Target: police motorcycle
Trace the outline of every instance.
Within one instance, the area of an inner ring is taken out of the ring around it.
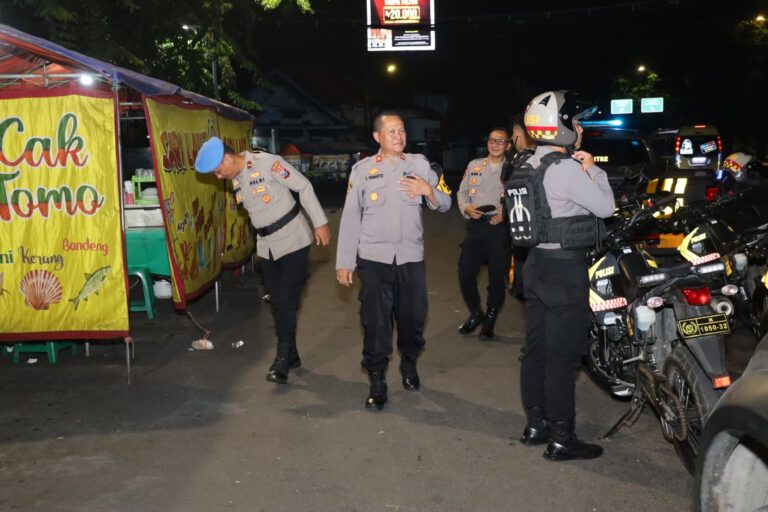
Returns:
[[[726,159],[722,170],[718,173],[721,186],[731,190],[717,196],[703,208],[684,208],[665,221],[667,229],[685,232],[685,236],[677,249],[680,258],[693,264],[704,263],[708,258],[712,260],[721,259],[725,265],[725,274],[711,280],[712,304],[716,311],[726,314],[732,326],[738,316],[751,329],[756,339],[761,339],[768,329],[768,218],[761,218],[760,212],[738,210],[738,217],[749,217],[750,222],[759,224],[737,232],[724,217],[723,212],[732,203],[741,202],[747,190],[736,191],[738,185],[746,180],[747,171],[754,163],[754,158],[737,152]]]
[[[668,196],[660,198],[652,207],[630,209],[611,229],[603,247],[593,255],[594,264],[590,268],[590,306],[594,314],[586,361],[589,371],[617,397],[630,398],[630,408],[603,437],[609,437],[625,425],[631,426],[648,403],[658,413],[664,437],[673,443],[680,458],[689,471],[693,471],[703,425],[722,391],[730,382],[724,360],[724,344],[729,325],[726,316],[713,310],[707,276],[725,271],[723,262],[711,262],[701,265],[683,264],[661,268],[633,239],[634,231],[674,198]]]

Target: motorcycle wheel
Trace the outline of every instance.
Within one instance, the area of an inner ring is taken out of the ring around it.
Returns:
[[[664,364],[664,374],[668,384],[674,394],[684,408],[687,434],[685,441],[674,440],[673,442],[677,453],[684,465],[692,476],[695,472],[696,458],[698,454],[699,444],[705,422],[723,392],[712,388],[712,382],[704,372],[685,346],[680,345],[668,356]]]

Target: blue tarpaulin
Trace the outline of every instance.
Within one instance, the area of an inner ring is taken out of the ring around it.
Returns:
[[[79,53],[52,42],[20,31],[9,26],[0,24],[0,79],[4,75],[16,75],[39,72],[42,67],[42,60],[74,68],[73,72],[86,70],[98,74],[116,84],[123,84],[148,96],[159,96],[164,95],[179,96],[197,104],[211,107],[224,117],[236,120],[246,120],[254,118],[248,112],[196,93],[183,89],[177,85],[147,76]]]

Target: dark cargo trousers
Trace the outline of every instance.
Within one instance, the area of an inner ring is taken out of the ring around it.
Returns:
[[[384,371],[387,367],[392,350],[393,320],[397,325],[397,347],[403,358],[416,357],[426,344],[423,335],[428,306],[425,265],[424,261],[401,264],[386,264],[358,258],[357,269],[361,282],[361,289],[359,297],[361,304],[360,315],[364,333],[362,366],[369,371]]]
[[[521,389],[524,408],[541,407],[550,421],[572,422],[575,418],[575,371],[579,368],[581,356],[586,353],[588,329],[590,322],[588,272],[584,251],[572,251],[533,249],[529,254],[524,267],[524,280],[527,314],[526,352],[521,367]]]
[[[278,340],[278,347],[277,352],[279,356],[288,357],[296,345],[296,330],[298,310],[302,291],[307,279],[309,250],[309,246],[285,255],[275,261],[270,252],[270,257],[261,261],[264,282],[266,290],[271,296],[272,311]]]
[[[511,258],[511,244],[508,224],[504,222],[493,226],[484,219],[479,220],[470,220],[467,225],[467,234],[463,243],[459,263],[459,282],[463,298],[470,311],[480,309],[480,296],[477,285],[478,277],[482,265],[487,263],[488,269],[488,293],[486,307],[500,308],[504,304],[506,286]]]

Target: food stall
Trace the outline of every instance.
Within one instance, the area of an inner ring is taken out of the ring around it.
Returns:
[[[129,276],[168,275],[175,309],[185,309],[189,302],[213,287],[223,268],[239,266],[250,258],[255,244],[246,214],[238,209],[227,181],[194,173],[193,162],[203,141],[216,134],[237,151],[246,149],[254,119],[247,112],[152,78],[89,57],[0,24],[0,247],[0,343],[123,338],[129,374],[133,345],[130,330]],[[144,124],[151,170],[125,167],[121,134],[132,123]],[[145,212],[138,215],[125,213],[135,209]]]

